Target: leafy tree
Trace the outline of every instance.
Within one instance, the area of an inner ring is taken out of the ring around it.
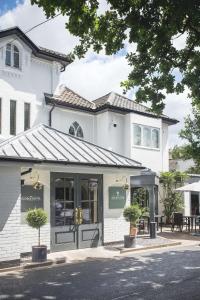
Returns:
[[[41,208],[36,209],[36,208],[34,209],[30,209],[27,214],[26,219],[27,222],[29,226],[31,226],[33,228],[38,229],[38,246],[40,246],[40,228],[46,224],[47,222],[47,213]]]
[[[186,139],[187,143],[184,147],[183,155],[184,159],[188,159],[192,158],[194,160],[195,166],[187,170],[191,173],[200,173],[200,108],[196,105],[193,109],[193,117],[189,116],[185,119],[185,128],[181,130],[180,135],[181,138]]]
[[[180,146],[176,145],[170,150],[171,158],[175,160],[176,159],[185,159],[185,148],[184,146]]]
[[[172,213],[180,211],[183,207],[183,200],[182,195],[178,192],[175,191],[175,189],[183,185],[187,177],[187,174],[183,172],[175,171],[173,172],[162,172],[160,176],[160,183],[162,187],[163,191],[161,199],[161,203],[163,203],[164,209],[164,215],[165,215],[167,219],[167,223],[171,222]]]
[[[163,101],[165,97],[165,93],[180,93],[184,91],[185,87],[189,88],[191,97],[194,103],[199,103],[200,95],[199,83],[200,69],[200,53],[199,49],[200,43],[200,0],[107,0],[107,8],[103,11],[99,9],[101,0],[76,0],[72,1],[60,0],[31,0],[31,4],[36,4],[44,9],[47,17],[53,17],[59,12],[66,17],[66,28],[72,34],[80,38],[80,43],[75,49],[74,53],[82,58],[91,46],[97,53],[104,48],[107,55],[116,54],[119,50],[124,49],[127,42],[136,45],[136,51],[130,51],[126,56],[128,63],[132,68],[127,80],[122,83],[125,92],[134,87],[136,91],[136,101],[141,102],[151,101],[152,109],[160,114],[164,107]],[[181,35],[185,40],[185,45],[180,49],[175,47],[174,43]],[[175,79],[175,74],[179,74],[180,79],[177,83]]]
[[[137,224],[138,221],[142,214],[142,211],[139,205],[137,204],[134,204],[130,205],[131,206],[125,208],[123,212],[123,215],[126,221],[129,222],[130,222],[130,233],[129,233],[131,236],[132,228],[136,228]]]

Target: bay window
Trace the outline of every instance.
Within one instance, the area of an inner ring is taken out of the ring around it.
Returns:
[[[158,128],[153,128],[153,127],[136,124],[133,124],[133,131],[134,133],[133,138],[133,142],[135,146],[139,146],[147,148],[151,148],[158,149],[160,148],[160,129]]]

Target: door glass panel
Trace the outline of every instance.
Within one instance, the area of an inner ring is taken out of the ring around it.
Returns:
[[[96,179],[91,179],[83,179],[80,181],[81,187],[81,205],[83,216],[83,224],[93,224],[98,222],[98,180]]]
[[[55,201],[55,225],[58,226],[63,226],[64,224],[64,201]]]
[[[64,202],[64,179],[62,178],[58,178],[60,179],[56,179],[55,182],[55,198],[56,202],[58,200],[63,200]]]
[[[73,225],[74,223],[74,180],[70,178],[59,178],[55,180],[55,226]]]
[[[65,224],[68,225],[73,225],[74,223],[74,202],[71,201],[69,202],[70,201],[66,202],[65,218]]]
[[[91,222],[90,213],[91,215],[90,210],[90,202],[88,201],[82,201],[81,205],[82,211],[83,220],[82,221],[83,224],[90,224]]]

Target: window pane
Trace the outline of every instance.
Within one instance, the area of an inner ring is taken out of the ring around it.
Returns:
[[[14,45],[13,58],[13,65],[15,68],[19,68],[19,51],[17,47],[15,46]]]
[[[143,130],[143,145],[147,147],[151,147],[151,129],[147,127],[144,127]]]
[[[83,138],[83,132],[81,127],[79,126],[77,130],[76,136],[82,138]]]
[[[70,136],[71,135],[75,135],[75,130],[73,126],[70,126],[69,131]]]
[[[7,66],[11,66],[11,44],[7,44],[6,49],[6,56],[5,63]]]
[[[141,145],[141,127],[137,125],[134,125],[134,145]]]
[[[74,121],[76,122],[73,122],[73,125],[75,129],[76,131],[79,126],[78,122]]]
[[[24,130],[26,130],[30,129],[30,105],[29,103],[25,103],[24,106]]]
[[[159,148],[159,130],[157,129],[153,129],[152,132],[152,147],[155,148]]]
[[[12,135],[16,135],[16,101],[12,100],[10,100],[10,134]]]

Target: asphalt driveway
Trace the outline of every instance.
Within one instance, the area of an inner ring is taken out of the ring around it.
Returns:
[[[143,254],[133,254],[126,257],[118,257],[106,259],[102,259],[90,260],[75,264],[70,264],[42,269],[0,275],[0,299],[26,299],[34,300],[45,299],[52,300],[63,299],[112,300],[129,299],[146,300],[171,300],[175,299],[180,300],[200,300],[200,246],[193,246],[191,247],[183,247],[165,250],[155,251]]]

